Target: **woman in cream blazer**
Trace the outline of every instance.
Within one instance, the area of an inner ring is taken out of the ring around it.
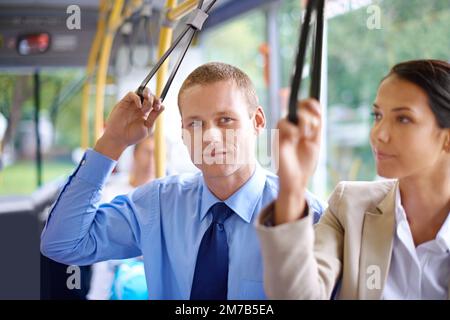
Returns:
[[[266,293],[269,298],[282,299],[402,299],[415,298],[432,299],[449,297],[450,263],[450,63],[438,60],[417,60],[397,64],[380,84],[373,110],[374,122],[370,136],[378,175],[389,179],[373,182],[341,182],[330,197],[329,207],[319,222],[314,228],[303,193],[317,163],[321,128],[320,107],[315,100],[306,100],[299,103],[299,127],[295,126],[285,120],[279,122],[279,162],[280,191],[277,200],[262,212],[256,226],[260,239],[264,265],[264,277]],[[406,259],[417,262],[417,268]],[[426,259],[421,252],[426,252]]]

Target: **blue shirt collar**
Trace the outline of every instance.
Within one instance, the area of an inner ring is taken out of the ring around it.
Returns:
[[[254,172],[248,181],[243,184],[237,191],[224,201],[226,205],[230,208],[241,218],[246,222],[250,223],[256,206],[262,194],[266,180],[266,174],[264,169],[257,163],[256,164]],[[216,203],[221,201],[210,191],[202,176],[202,191],[200,211],[200,220],[203,220],[207,214],[209,209]]]

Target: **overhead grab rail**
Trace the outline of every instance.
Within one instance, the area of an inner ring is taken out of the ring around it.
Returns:
[[[183,39],[187,36],[188,39],[164,87],[160,96],[161,101],[163,101],[167,94],[175,76],[196,33],[201,30],[208,17],[209,12],[217,0],[214,0],[209,3],[205,10],[202,9],[204,0],[200,0],[198,4],[197,8],[192,12],[187,22],[187,26],[186,27],[160,59],[140,85],[136,92],[143,101],[143,92],[145,88],[150,81],[173,51]]]
[[[325,0],[309,0],[307,6],[301,29],[298,52],[295,64],[295,70],[291,85],[291,90],[289,102],[289,108],[288,119],[291,123],[298,124],[297,110],[298,96],[301,86],[303,71],[310,32],[314,32],[314,37],[312,40],[312,64],[311,79],[309,91],[309,96],[320,101],[321,85],[322,53],[323,41],[324,12]],[[315,20],[311,22],[314,14]]]

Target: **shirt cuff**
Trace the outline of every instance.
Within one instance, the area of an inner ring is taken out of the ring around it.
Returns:
[[[117,161],[111,159],[96,151],[92,149],[88,149],[84,155],[75,173],[75,176],[91,184],[98,186],[103,186],[116,165]]]

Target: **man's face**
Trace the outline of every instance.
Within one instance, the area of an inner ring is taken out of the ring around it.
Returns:
[[[250,108],[243,92],[237,87],[233,81],[222,81],[206,85],[196,85],[189,88],[182,93],[179,99],[183,133],[183,140],[188,148],[193,163],[208,177],[223,177],[231,175],[244,166],[254,163],[255,159],[255,148],[256,138],[259,132],[264,126],[264,114],[261,107]]]

